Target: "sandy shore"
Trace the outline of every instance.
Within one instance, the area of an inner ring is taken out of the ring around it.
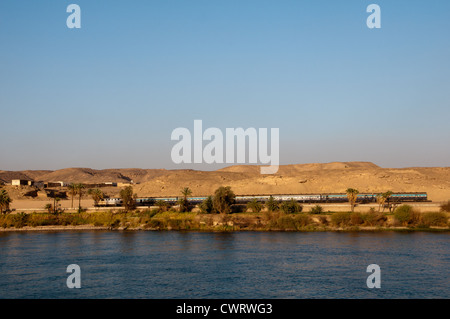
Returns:
[[[108,230],[111,228],[107,227],[100,226],[86,225],[81,225],[77,226],[37,226],[35,227],[27,226],[20,228],[0,228],[0,232],[7,232],[28,231],[76,231],[97,230]]]
[[[110,227],[106,227],[89,225],[82,225],[78,226],[42,226],[32,227],[28,226],[20,228],[0,228],[0,233],[5,232],[18,232],[41,231],[49,232],[53,231],[57,232],[66,231],[103,231],[107,230],[112,231],[168,231],[166,230],[136,228],[119,228],[111,229]],[[314,231],[321,232],[362,232],[385,231],[450,231],[448,227],[437,227],[433,226],[425,230],[416,230],[406,227],[387,227],[383,228],[370,226],[360,227],[357,230],[349,228],[333,227],[329,227],[325,229]],[[273,231],[291,232],[296,230],[282,230],[284,229],[277,230],[253,230],[243,229],[241,230],[232,230],[228,232],[251,231],[256,231],[275,232]],[[218,230],[202,230],[204,232],[212,232]],[[188,231],[186,230],[171,230],[174,231]],[[195,232],[200,230],[190,230]],[[219,230],[219,232],[223,232],[223,230]]]

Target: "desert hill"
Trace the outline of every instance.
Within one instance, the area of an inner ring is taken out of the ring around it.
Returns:
[[[334,162],[330,163],[324,163],[302,164],[297,164],[281,165],[276,175],[284,175],[295,174],[301,172],[317,170],[325,170],[348,169],[367,169],[380,168],[380,167],[370,162]],[[234,165],[219,170],[217,171],[224,172],[254,173],[259,174],[260,170],[260,166],[256,165]]]
[[[9,171],[0,171],[0,181],[7,183],[11,182],[12,179],[27,179],[35,181],[44,181],[48,182],[53,181],[63,181],[69,183],[92,183],[115,182],[128,182],[132,181],[138,183],[148,181],[155,177],[168,173],[169,171],[162,169],[110,169],[98,170],[87,168],[67,168],[65,169],[50,171],[41,170]]]
[[[434,167],[382,168],[370,162],[334,162],[330,163],[300,164],[281,165],[278,172],[273,175],[261,175],[259,165],[236,165],[213,171],[150,169],[110,169],[98,170],[86,168],[70,168],[52,171],[0,171],[0,181],[9,182],[13,178],[26,178],[38,181],[62,181],[70,183],[135,182],[134,191],[140,196],[170,196],[179,195],[182,187],[190,187],[193,192],[192,196],[210,195],[220,186],[231,186],[236,194],[260,194],[331,193],[344,192],[348,187],[356,188],[361,192],[384,192],[388,190],[396,192],[427,192],[431,200],[436,201],[450,200],[450,167]]]
[[[258,166],[248,166],[242,165],[229,167],[211,172],[192,171],[182,172],[175,172],[135,186],[135,189],[140,196],[162,196],[179,194],[181,186],[189,186],[192,190],[194,195],[211,195],[218,186],[231,186],[236,194],[276,194],[315,193],[343,193],[349,187],[356,188],[361,192],[383,192],[390,190],[397,192],[428,192],[430,198],[434,201],[450,200],[450,167],[440,168],[405,168],[401,169],[391,168],[381,168],[372,163],[362,162],[346,162],[344,163],[309,164],[281,165],[276,175],[261,175]]]

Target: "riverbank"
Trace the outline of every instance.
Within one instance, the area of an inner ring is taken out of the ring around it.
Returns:
[[[90,230],[133,231],[156,231],[160,230],[229,232],[238,231],[288,231],[311,232],[336,231],[438,231],[443,232],[450,231],[449,213],[442,212],[438,213],[434,212],[426,213],[413,212],[410,216],[391,214],[386,214],[377,212],[361,213],[340,212],[317,214],[304,213],[288,214],[276,212],[221,214],[182,213],[178,212],[160,212],[148,210],[128,212],[110,211],[53,214],[45,213],[20,213],[0,216],[0,232],[13,231],[67,231]]]
[[[47,210],[45,207],[46,204],[54,204],[52,199],[40,199],[26,200],[20,199],[18,200],[14,200],[10,207],[16,212],[25,212],[29,213],[36,212],[46,212]],[[441,209],[441,205],[446,202],[415,202],[413,203],[407,203],[420,212],[439,212]],[[322,207],[324,212],[347,212],[349,209],[349,203],[321,203],[320,206]],[[64,210],[64,212],[76,212],[78,208],[78,201],[75,201],[75,205],[71,203],[70,199],[64,199],[59,201],[60,209]],[[378,203],[369,203],[365,204],[359,203],[355,207],[355,212],[366,213],[373,209],[378,210]],[[83,199],[80,204],[86,211],[95,212],[99,209],[94,206],[94,201],[90,199]],[[302,203],[303,208],[303,212],[308,212],[316,206],[316,203]],[[157,208],[155,207],[138,207],[142,210]],[[124,207],[114,207],[114,210],[120,210]]]
[[[248,231],[261,232],[383,232],[387,231],[402,232],[429,232],[450,233],[450,229],[446,227],[432,227],[422,228],[400,227],[381,228],[373,227],[360,227],[346,228],[327,227],[323,228],[312,228],[299,230],[275,229],[268,230],[256,229],[248,230],[250,229],[191,229],[187,230],[179,229],[175,231],[210,232],[243,232]],[[90,225],[84,226],[42,226],[34,227],[28,226],[21,228],[4,228],[0,229],[0,233],[17,232],[56,232],[79,231],[124,231],[128,232],[141,231],[173,231],[173,229],[159,229],[137,228],[116,228],[112,229],[108,227],[102,227]]]

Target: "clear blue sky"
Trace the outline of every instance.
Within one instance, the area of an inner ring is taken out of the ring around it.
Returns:
[[[175,142],[170,139],[171,131],[178,127],[192,128],[194,119],[202,119],[204,127],[256,127],[280,128],[280,164],[343,161],[370,161],[384,167],[433,166],[450,166],[450,1],[382,1],[220,0],[112,1],[100,0],[46,1],[1,0],[0,8],[0,170],[57,169],[69,167],[116,168],[128,167],[213,169],[217,166],[197,165],[178,166],[171,162],[170,151]],[[366,27],[366,7],[372,3],[380,4],[382,28],[375,30]],[[68,29],[66,7],[74,2],[81,7],[81,29]]]

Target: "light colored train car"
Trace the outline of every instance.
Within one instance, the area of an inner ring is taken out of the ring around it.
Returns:
[[[239,195],[235,197],[235,203],[244,204],[256,199],[257,201],[266,202],[271,196],[276,201],[285,201],[294,200],[303,203],[309,203],[348,202],[347,195],[343,193],[337,194],[327,193],[329,194],[298,194],[264,195]],[[406,201],[419,202],[428,201],[426,192],[420,193],[393,193],[389,200],[392,201]],[[139,206],[152,206],[158,201],[163,201],[176,204],[181,197],[174,197],[159,197],[137,198],[135,203]],[[106,198],[99,202],[98,206],[121,206],[123,203],[122,199],[118,198]],[[357,198],[357,202],[375,202],[378,194],[372,193],[360,193]],[[206,196],[188,197],[189,202],[197,204],[202,202],[208,197]]]

